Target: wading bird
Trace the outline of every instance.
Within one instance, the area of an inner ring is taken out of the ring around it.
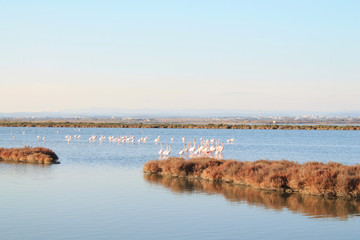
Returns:
[[[161,142],[160,146],[161,144],[161,148],[159,152],[159,155],[162,155],[163,153],[163,146]]]

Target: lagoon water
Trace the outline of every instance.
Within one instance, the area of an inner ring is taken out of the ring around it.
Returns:
[[[233,144],[226,144],[222,158],[253,161],[260,159],[278,160],[283,159],[301,162],[312,161],[335,161],[347,164],[356,164],[360,162],[360,131],[236,130],[184,129],[126,129],[74,128],[0,128],[0,147],[44,146],[52,149],[59,157],[61,164],[46,166],[40,165],[0,163],[0,239],[257,239],[358,239],[360,235],[360,201],[332,200],[306,196],[292,195],[253,190],[232,185],[148,175],[142,172],[142,164],[151,159],[157,159],[160,146],[153,143],[156,137],[161,135],[161,142],[170,144],[170,138],[174,137],[171,156],[175,156],[183,148],[182,137],[189,141],[204,139],[220,139],[224,142],[231,137],[235,139]],[[88,142],[90,135],[118,136],[135,135],[135,143],[115,144],[108,141],[92,143]],[[68,135],[82,135],[80,140],[73,139],[69,144],[64,137]],[[148,135],[148,142],[139,144],[136,140]]]

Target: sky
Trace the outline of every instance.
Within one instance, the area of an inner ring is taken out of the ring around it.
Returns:
[[[0,0],[0,112],[80,111],[85,109],[126,109],[139,110],[144,109],[209,111],[214,109],[264,111],[312,111],[316,112],[359,111],[360,107],[360,1],[321,0],[283,1],[180,0],[84,1],[42,1]]]

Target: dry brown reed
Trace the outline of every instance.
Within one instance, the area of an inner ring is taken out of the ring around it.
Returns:
[[[45,164],[58,163],[58,158],[56,154],[51,150],[46,148],[38,147],[33,148],[28,146],[23,147],[25,148],[0,148],[0,161],[13,162],[19,162],[34,163]]]
[[[200,179],[194,179],[174,177],[155,174],[144,174],[144,179],[151,184],[159,184],[177,193],[188,193],[197,192],[209,194],[221,194],[228,200],[232,202],[246,202],[247,204],[259,206],[272,209],[279,212],[285,208],[293,212],[303,214],[312,218],[337,218],[345,220],[352,216],[360,214],[360,200],[354,199],[350,200],[340,199],[331,199],[299,194],[292,194],[270,191],[266,191],[238,185],[218,182],[219,181],[204,181]]]
[[[304,194],[315,195],[325,197],[360,198],[360,165],[349,166],[333,162],[326,163],[314,162],[309,162],[302,164],[284,160],[278,161],[262,160],[254,161],[216,160],[209,158],[195,158],[187,160],[180,158],[167,158],[169,159],[155,161],[151,160],[142,167],[145,172],[174,176],[186,177],[210,180],[215,181],[221,181],[250,186],[257,188],[280,191],[293,192],[297,192]]]

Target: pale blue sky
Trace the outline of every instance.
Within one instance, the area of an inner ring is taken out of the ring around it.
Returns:
[[[225,1],[197,0],[165,1],[32,1],[0,0],[0,112],[60,111],[64,109],[115,108],[141,109],[145,108],[168,109],[222,109],[276,111],[359,111],[360,101],[359,93],[360,87],[360,1],[288,1]]]

